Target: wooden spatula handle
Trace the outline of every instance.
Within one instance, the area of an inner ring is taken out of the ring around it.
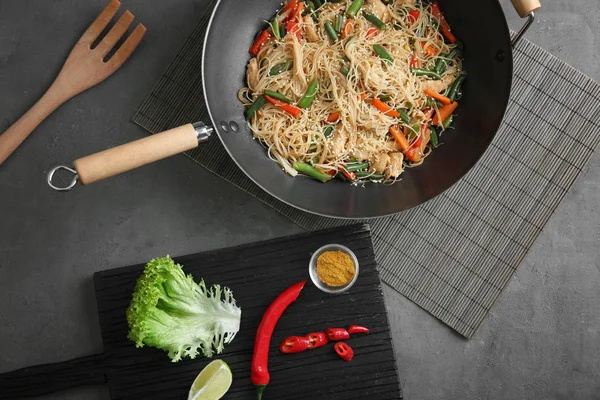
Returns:
[[[35,105],[0,136],[0,165],[8,158],[43,120],[67,100],[63,94],[53,85]]]
[[[514,7],[521,18],[524,18],[532,12],[538,11],[541,7],[540,0],[511,0]]]
[[[114,148],[76,160],[74,166],[78,173],[80,182],[84,185],[93,183],[171,156],[198,147],[198,138],[195,128],[191,123],[183,126],[167,131]]]

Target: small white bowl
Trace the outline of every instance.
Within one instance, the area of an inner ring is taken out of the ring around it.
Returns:
[[[359,263],[355,254],[347,247],[337,244],[330,244],[322,247],[315,251],[310,260],[309,265],[309,272],[312,282],[323,292],[331,294],[340,294],[351,288],[357,280],[359,273]],[[336,287],[329,286],[320,280],[317,271],[317,260],[320,255],[327,251],[341,251],[349,255],[354,264],[355,270],[354,278],[349,283],[344,286]]]

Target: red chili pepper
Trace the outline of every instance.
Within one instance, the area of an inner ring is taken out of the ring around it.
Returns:
[[[270,345],[271,337],[277,322],[287,307],[297,299],[307,281],[302,281],[290,287],[280,294],[267,309],[258,328],[255,340],[254,350],[251,367],[251,379],[253,384],[257,386],[258,400],[262,400],[262,394],[271,379],[268,370],[268,354]]]
[[[414,24],[420,16],[420,12],[417,10],[410,10],[408,14],[408,20],[410,24]]]
[[[349,362],[353,359],[354,353],[353,349],[347,344],[343,342],[339,342],[335,344],[334,348],[336,352],[344,361]]]
[[[313,349],[325,346],[328,342],[328,338],[326,334],[322,332],[315,332],[307,335],[308,343],[309,341],[308,348],[309,349]]]
[[[265,43],[273,37],[268,29],[262,32],[256,40],[248,52],[255,57],[257,56],[260,50]]]
[[[348,329],[348,333],[351,335],[361,333],[369,333],[369,329],[363,326],[355,325],[351,325]]]
[[[280,347],[280,352],[287,354],[299,353],[304,351],[309,348],[309,340],[307,337],[295,336],[291,336],[283,341]]]
[[[328,335],[329,340],[333,341],[348,340],[350,336],[348,332],[345,328],[330,328],[326,330],[327,337]]]

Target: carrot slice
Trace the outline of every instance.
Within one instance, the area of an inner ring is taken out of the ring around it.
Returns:
[[[438,93],[430,89],[425,89],[424,92],[425,95],[439,101],[443,104],[446,105],[450,105],[452,102],[449,98]]]
[[[354,25],[354,20],[349,18],[346,22],[344,28],[343,27],[341,38],[344,39],[345,39],[352,33]]]
[[[407,139],[403,133],[399,128],[397,125],[394,125],[390,127],[390,133],[398,144],[402,152],[406,152],[409,148],[409,143]]]
[[[362,93],[360,96],[360,100],[364,100],[368,97],[366,93]]]
[[[300,2],[297,6],[294,13],[293,14],[292,19],[297,21],[300,22],[301,17],[305,4],[304,2]]]
[[[386,114],[387,115],[394,117],[400,117],[400,114],[395,110],[391,107],[384,103],[380,100],[378,98],[374,98],[372,102],[375,107],[380,111]]]
[[[336,121],[340,118],[340,112],[334,112],[329,115],[326,120],[327,122],[332,123]]]
[[[445,106],[438,111],[433,119],[433,123],[438,126],[443,126],[443,122],[451,115],[452,115],[458,106],[458,102],[454,102],[450,104]]]
[[[279,100],[278,100],[264,94],[264,98],[270,103],[296,117],[298,117],[301,113],[301,109],[297,107]]]
[[[376,35],[378,31],[377,28],[371,28],[367,31],[366,36],[367,37],[369,38]]]
[[[438,51],[431,45],[424,47],[424,42],[423,44],[424,50],[426,54],[432,57],[436,56],[438,53]]]

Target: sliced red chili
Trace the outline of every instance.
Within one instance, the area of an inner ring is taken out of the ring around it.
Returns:
[[[336,352],[344,361],[349,362],[353,359],[354,355],[354,352],[352,348],[347,344],[343,342],[339,342],[335,344],[334,348]]]
[[[303,352],[309,348],[309,340],[307,337],[295,336],[291,336],[283,341],[280,347],[280,351],[283,353],[290,354]]]
[[[363,326],[357,325],[352,325],[348,328],[348,332],[351,336],[353,334],[366,333],[364,334],[369,333],[369,329]]]
[[[323,332],[315,332],[308,334],[307,337],[309,343],[308,345],[308,349],[313,349],[325,346],[328,342],[329,341],[327,335]]]
[[[248,52],[255,57],[257,56],[260,50],[265,43],[272,38],[272,34],[268,30],[264,30],[259,36],[256,40]]]
[[[349,339],[350,335],[346,329],[344,328],[330,328],[326,330],[327,337],[328,335],[329,340],[334,341],[338,341],[345,340]]]

